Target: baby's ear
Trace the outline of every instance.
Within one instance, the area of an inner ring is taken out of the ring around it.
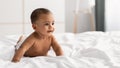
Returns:
[[[36,29],[36,25],[34,24],[32,24],[33,29]]]

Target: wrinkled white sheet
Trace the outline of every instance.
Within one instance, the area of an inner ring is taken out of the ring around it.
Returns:
[[[31,58],[29,57],[23,57],[20,62],[16,63],[11,62],[11,60],[14,54],[14,46],[16,43],[20,35],[10,35],[2,37],[0,37],[0,68],[120,68],[120,33],[119,31],[109,32],[97,32],[93,31],[95,32],[87,32],[75,34],[71,33],[64,33],[54,34],[56,38],[61,46],[64,52],[64,56],[55,56],[55,55],[52,49],[49,52],[49,56],[40,56]]]

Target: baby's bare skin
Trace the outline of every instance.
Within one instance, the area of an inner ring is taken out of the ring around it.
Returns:
[[[61,54],[63,53],[58,51],[62,51],[60,47],[59,48],[59,44],[58,44],[53,36],[53,35],[45,37],[40,36],[42,37],[38,36],[35,32],[33,33],[27,38],[16,52],[16,53],[12,60],[14,62],[18,62],[23,55],[27,57],[43,56],[47,56],[47,54],[50,49],[50,47],[54,47],[53,48],[57,56],[63,55]]]
[[[26,51],[24,56],[28,56],[32,57],[37,56],[46,56],[48,51],[50,48],[50,47],[52,44],[51,45],[52,40],[52,36],[43,38],[34,37],[36,36],[33,34],[29,37],[28,42],[30,38],[31,39],[32,39],[31,43],[32,41],[32,46],[30,46],[30,48]],[[29,46],[28,45],[28,47],[29,47]]]

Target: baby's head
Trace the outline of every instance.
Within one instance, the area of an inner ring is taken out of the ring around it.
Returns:
[[[54,18],[52,12],[50,10],[43,8],[37,8],[39,9],[35,9],[32,13],[31,16],[31,20],[32,26],[35,31],[35,32],[39,33],[43,35],[50,35],[54,30]]]

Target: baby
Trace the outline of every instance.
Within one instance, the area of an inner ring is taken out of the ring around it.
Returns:
[[[12,62],[19,62],[22,57],[23,56],[30,57],[43,56],[47,56],[47,54],[51,47],[52,47],[55,52],[56,55],[59,56],[63,55],[63,52],[60,46],[53,35],[51,34],[53,33],[55,28],[54,27],[54,19],[51,11],[47,9],[43,8],[37,8],[39,9],[35,9],[32,13],[31,16],[31,20],[32,26],[34,30],[34,32],[28,36],[25,40],[21,45],[18,50],[16,50],[15,54],[12,60]]]

